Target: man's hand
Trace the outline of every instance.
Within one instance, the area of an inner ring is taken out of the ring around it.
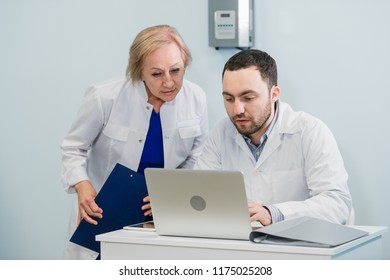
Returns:
[[[255,221],[259,221],[262,225],[266,226],[272,224],[272,217],[268,209],[263,206],[262,205],[252,201],[248,200],[248,205],[250,216],[250,220],[251,222]]]

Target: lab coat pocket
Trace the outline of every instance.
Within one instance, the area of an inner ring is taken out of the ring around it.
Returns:
[[[123,142],[127,141],[128,136],[129,132],[129,128],[124,126],[108,123],[103,130],[103,132],[107,137]]]
[[[194,138],[201,135],[200,119],[196,119],[195,120],[183,121],[178,123],[178,127],[179,133],[181,139],[185,139]]]

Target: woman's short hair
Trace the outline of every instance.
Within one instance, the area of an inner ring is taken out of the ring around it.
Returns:
[[[130,48],[129,55],[129,60],[126,72],[126,77],[134,81],[139,81],[141,80],[143,64],[146,57],[151,53],[162,46],[169,44],[173,42],[177,44],[182,53],[182,57],[184,62],[185,69],[192,61],[192,57],[190,51],[182,38],[178,32],[175,28],[168,25],[157,25],[145,29],[140,32],[135,38]]]

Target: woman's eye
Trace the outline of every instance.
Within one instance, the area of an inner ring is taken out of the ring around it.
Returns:
[[[153,73],[152,76],[155,77],[160,77],[161,75],[161,73]]]
[[[171,72],[174,73],[179,73],[180,72],[180,68],[174,68],[176,69],[172,69]]]

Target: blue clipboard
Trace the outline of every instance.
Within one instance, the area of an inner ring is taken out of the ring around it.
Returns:
[[[100,253],[100,242],[96,241],[95,236],[104,233],[116,230],[121,229],[125,226],[132,224],[139,223],[151,220],[151,217],[145,217],[141,208],[143,204],[143,198],[148,195],[145,179],[144,175],[136,172],[118,163],[117,163],[99,192],[95,199],[98,206],[103,209],[103,219],[97,219],[99,225],[93,225],[83,220],[80,223],[71,238],[70,241],[79,245]]]

